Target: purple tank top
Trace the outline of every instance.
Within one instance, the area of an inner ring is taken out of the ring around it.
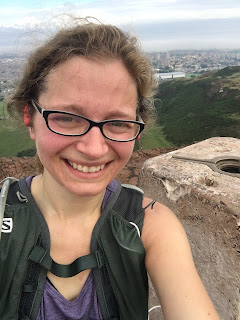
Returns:
[[[79,295],[75,300],[69,301],[62,296],[48,280],[46,281],[43,295],[39,312],[36,320],[88,320],[102,320],[101,314],[97,299],[96,290],[94,283],[92,271],[88,277]]]
[[[96,289],[92,272],[91,271],[78,297],[74,300],[70,301],[64,298],[50,282],[47,278],[45,285],[42,299],[40,309],[36,320],[102,320],[102,317],[99,305],[98,305]],[[106,190],[102,205],[102,210],[104,209],[108,201],[113,194],[117,188],[117,183],[115,179],[107,186]],[[32,177],[29,177],[25,180],[29,188],[30,188]]]

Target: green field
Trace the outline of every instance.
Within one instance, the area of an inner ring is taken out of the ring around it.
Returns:
[[[145,134],[143,134],[142,143],[142,148],[148,150],[146,149],[163,148],[173,147],[173,144],[169,142],[166,140],[161,126],[155,125],[147,129]]]
[[[10,121],[11,120],[0,120],[0,157],[8,157],[17,156],[18,153],[24,150],[26,150],[34,147],[34,144],[32,140],[30,140],[27,129],[24,127],[13,128],[13,126]]]
[[[1,119],[4,115],[4,103],[0,101],[0,117]]]
[[[34,147],[34,143],[30,140],[27,129],[23,126],[19,127],[20,126],[16,127],[16,124],[13,124],[11,120],[7,118],[6,109],[5,111],[3,102],[0,102],[0,157],[8,157],[17,156],[18,153],[24,150],[26,150]]]

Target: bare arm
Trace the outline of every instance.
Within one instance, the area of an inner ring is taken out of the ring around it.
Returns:
[[[149,208],[147,209],[143,227],[142,238],[146,253],[146,266],[159,298],[165,319],[170,320],[220,320],[207,293],[199,277],[194,264],[190,248],[184,229],[174,214],[166,207],[156,202],[152,210]],[[145,199],[144,204],[148,204],[149,200]]]

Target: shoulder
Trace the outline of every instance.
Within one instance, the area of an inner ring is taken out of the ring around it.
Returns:
[[[156,202],[152,207],[150,206],[145,210],[145,214],[142,233],[142,239],[144,247],[146,251],[146,265],[152,261],[155,257],[160,255],[163,259],[175,252],[179,253],[182,249],[185,255],[191,256],[191,252],[188,240],[184,229],[181,223],[174,213],[170,209],[164,205],[158,202]],[[143,207],[147,206],[151,201],[151,199],[145,198],[143,200]]]
[[[167,207],[160,203],[156,202],[153,207],[149,207],[146,209],[142,233],[142,239],[146,254],[146,266],[149,272],[158,273],[158,276],[160,276],[159,272],[165,274],[168,272],[177,273],[176,266],[180,263],[185,264],[185,270],[194,266],[189,242],[185,231],[181,223],[174,213]],[[143,205],[148,204],[150,199],[144,198]],[[158,267],[158,270],[154,269]]]
[[[146,208],[142,235],[142,239],[145,245],[151,245],[152,238],[153,240],[160,239],[163,241],[164,239],[169,240],[174,233],[175,238],[177,234],[184,234],[185,237],[185,232],[179,220],[173,212],[167,207],[159,202],[155,202],[153,206],[150,206]],[[153,200],[143,197],[143,208],[147,206]]]
[[[150,276],[152,275],[154,279],[165,277],[170,272],[171,276],[178,273],[180,270],[175,268],[179,264],[185,265],[184,270],[193,268],[193,263],[191,251],[187,236],[183,227],[176,215],[167,207],[157,202],[153,206],[146,209],[142,233],[142,240],[146,253],[145,263]],[[150,199],[144,198],[143,205],[149,203]]]

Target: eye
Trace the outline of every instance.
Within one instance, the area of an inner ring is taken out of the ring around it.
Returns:
[[[48,117],[48,123],[51,128],[57,131],[60,130],[57,128],[67,128],[65,129],[82,128],[83,126],[84,130],[88,126],[88,122],[84,119],[79,116],[70,114],[62,113],[50,113]]]
[[[105,124],[105,128],[109,129],[107,130],[118,131],[120,132],[125,131],[132,130],[134,128],[134,124],[130,122],[120,121],[111,121],[113,122],[109,122]]]
[[[51,116],[49,120],[57,122],[71,122],[76,121],[75,117],[70,115],[60,114],[55,114]]]
[[[113,122],[109,124],[115,127],[125,127],[126,125],[126,123],[122,122]]]
[[[68,122],[72,122],[75,120],[71,117],[57,117],[59,118],[55,119],[57,121]]]

